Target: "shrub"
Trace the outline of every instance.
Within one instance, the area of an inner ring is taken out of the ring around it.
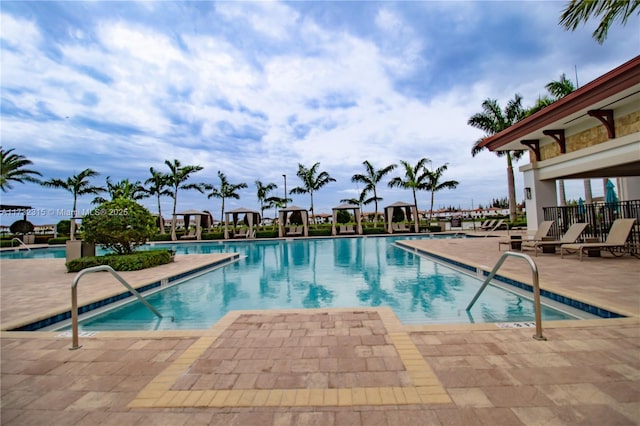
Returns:
[[[16,221],[10,225],[10,232],[14,234],[27,234],[33,232],[34,228],[34,225],[30,222],[26,220],[18,220]]]
[[[310,228],[309,231],[309,236],[331,236],[331,228],[321,227],[323,228]]]
[[[224,232],[210,232],[206,233],[203,233],[202,235],[202,239],[205,240],[215,240],[224,239]]]
[[[256,232],[256,238],[274,238],[278,237],[278,231],[276,230],[261,230]]]
[[[164,264],[170,263],[172,258],[171,253],[167,250],[164,249],[160,250],[156,250],[142,251],[131,254],[122,255],[118,254],[112,254],[103,256],[87,257],[83,257],[66,262],[67,272],[78,272],[83,269],[101,265],[106,265],[110,266],[117,271],[131,271],[144,269]]]
[[[149,238],[150,241],[171,241],[171,234],[166,233],[164,234],[156,233]]]
[[[386,228],[382,227],[370,227],[368,228],[363,228],[363,234],[366,235],[381,234],[385,234],[386,232]]]
[[[59,237],[55,238],[51,238],[46,242],[50,245],[55,245],[66,244],[66,240],[67,242],[69,239],[69,237]]]
[[[70,233],[71,221],[66,219],[58,222],[56,226],[56,229],[59,234],[66,235],[70,235]]]
[[[131,254],[136,247],[145,243],[155,232],[155,218],[147,209],[132,200],[121,198],[117,198],[102,204],[83,218],[84,238],[87,242],[101,245],[114,251],[119,254]]]
[[[351,216],[348,211],[344,210],[338,210],[336,214],[336,219],[337,223],[344,224],[345,224],[351,221]]]

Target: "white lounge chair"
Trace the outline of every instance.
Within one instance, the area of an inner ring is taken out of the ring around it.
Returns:
[[[531,241],[523,241],[522,246],[523,249],[527,247],[534,249],[536,257],[538,253],[538,249],[541,249],[545,253],[547,248],[552,248],[551,252],[555,253],[556,248],[564,244],[571,244],[576,242],[589,223],[573,223],[560,240],[551,240]]]
[[[601,250],[606,249],[616,256],[612,249],[617,248],[624,248],[635,223],[636,219],[632,218],[630,219],[616,219],[610,229],[605,242],[573,244],[564,244],[560,246],[561,257],[563,257],[565,251],[568,253],[579,252],[580,261],[582,261],[583,255],[584,252],[595,249]]]
[[[522,241],[542,241],[546,237],[550,230],[554,222],[555,221],[544,221],[540,223],[536,232],[532,238],[527,240]],[[501,246],[504,245],[511,246],[512,239],[506,240],[502,238],[499,242],[499,252]]]

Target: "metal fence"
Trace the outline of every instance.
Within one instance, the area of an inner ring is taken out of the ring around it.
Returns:
[[[621,201],[614,203],[602,203],[552,207],[543,207],[544,220],[553,220],[554,224],[549,234],[559,239],[573,223],[581,222],[589,224],[583,234],[583,238],[596,238],[600,241],[604,242],[606,240],[609,230],[615,219],[622,218],[636,218],[636,223],[628,240],[631,246],[636,247],[640,247],[640,200],[634,200],[630,201]]]

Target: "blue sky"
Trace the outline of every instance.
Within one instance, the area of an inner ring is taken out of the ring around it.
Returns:
[[[465,124],[486,98],[496,98],[503,105],[518,92],[529,106],[544,92],[544,85],[564,73],[582,85],[637,55],[640,49],[639,19],[635,15],[625,27],[614,26],[603,46],[591,39],[594,22],[568,33],[556,24],[565,2],[202,2],[23,2],[3,1],[0,6],[1,64],[0,136],[2,145],[28,157],[45,178],[66,178],[88,167],[101,173],[93,183],[104,186],[106,177],[145,181],[151,167],[164,171],[166,159],[205,167],[191,181],[218,185],[217,172],[222,170],[232,183],[246,182],[250,188],[241,191],[241,200],[228,200],[226,207],[258,208],[254,181],[273,182],[280,186],[272,195],[283,195],[283,174],[287,174],[287,190],[301,183],[295,175],[299,162],[309,167],[316,162],[336,180],[315,195],[315,212],[329,212],[341,199],[357,197],[361,188],[351,182],[351,175],[362,172],[365,159],[378,168],[404,160],[414,163],[423,156],[431,159],[433,168],[449,163],[445,178],[460,181],[458,189],[436,193],[436,207],[452,205],[469,208],[506,195],[506,161],[489,152],[471,157],[471,146],[483,133]],[[27,205],[46,211],[71,208],[72,195],[62,190],[20,183],[1,195],[3,204]],[[218,218],[221,202],[196,192],[180,192],[178,209],[208,209]],[[379,189],[383,205],[412,199],[409,191],[386,188],[386,180]],[[582,182],[567,183],[568,197],[581,197]],[[34,223],[55,223],[64,217],[48,215],[31,218]],[[293,204],[309,208],[308,195],[293,195]],[[420,209],[428,209],[430,196],[423,192],[418,201]],[[79,209],[89,208],[92,195],[79,199]],[[170,213],[171,199],[163,199],[163,213]],[[155,201],[149,198],[142,203],[155,213]],[[516,175],[518,198],[522,198],[521,177]],[[10,224],[15,217],[0,217],[2,224]],[[595,196],[603,189],[594,184]]]

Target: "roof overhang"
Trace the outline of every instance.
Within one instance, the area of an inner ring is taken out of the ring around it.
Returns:
[[[520,141],[549,138],[543,134],[543,130],[554,129],[564,129],[581,125],[582,123],[591,122],[596,120],[587,113],[592,110],[615,109],[631,104],[640,104],[640,55],[596,79],[577,90],[499,133],[485,139],[480,145],[492,151],[523,150],[529,149]]]

